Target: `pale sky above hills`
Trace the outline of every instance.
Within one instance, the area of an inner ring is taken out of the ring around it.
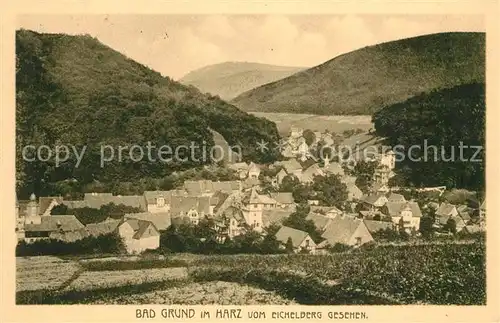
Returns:
[[[90,34],[109,46],[165,75],[178,79],[191,71],[204,66],[229,61],[244,61],[280,65],[311,67],[322,63],[340,54],[373,44],[431,33],[450,31],[485,31],[484,21],[481,16],[450,16],[438,15],[412,16],[390,15],[380,16],[320,15],[291,15],[287,16],[267,15],[244,16],[240,15],[198,15],[194,16],[182,15],[49,15],[18,16],[18,27],[42,32],[76,34]]]

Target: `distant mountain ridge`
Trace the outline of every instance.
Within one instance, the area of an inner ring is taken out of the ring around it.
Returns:
[[[201,92],[219,96],[225,100],[230,100],[244,92],[267,83],[273,82],[305,69],[304,67],[277,66],[273,65],[249,62],[226,62],[217,64],[206,66],[191,72],[182,77],[179,82],[186,85],[192,85],[198,88]]]
[[[485,82],[485,33],[454,32],[427,35],[388,42],[362,48],[336,57],[324,63],[272,83],[267,84],[246,92],[233,99],[231,103],[244,111],[260,112],[299,113],[327,115],[349,115],[372,114],[386,105],[398,103],[416,95],[442,88],[447,88],[472,82]]]

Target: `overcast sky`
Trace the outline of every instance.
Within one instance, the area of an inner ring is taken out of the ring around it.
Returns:
[[[228,61],[243,61],[282,65],[308,67],[315,66],[340,54],[372,44],[420,35],[446,31],[486,31],[481,16],[446,16],[442,15],[410,16],[373,16],[319,15],[297,16],[257,15],[253,16],[233,15],[218,16],[208,15],[97,15],[63,16],[33,15],[18,17],[18,27],[43,32],[53,32],[73,34],[90,34],[109,46],[165,75],[178,79],[193,70],[208,65]]]

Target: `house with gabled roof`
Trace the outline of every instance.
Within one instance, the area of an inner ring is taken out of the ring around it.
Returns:
[[[407,201],[403,195],[391,192],[391,193],[387,196],[388,202],[402,203]]]
[[[302,172],[299,177],[298,177],[301,183],[311,183],[314,181],[314,177],[319,176],[323,176],[325,175],[320,166],[316,163],[314,163]]]
[[[324,241],[317,246],[320,248],[324,248],[329,245],[334,247],[337,243],[350,246],[359,246],[374,240],[363,221],[355,217],[345,215],[347,216],[341,216],[335,217],[325,229],[322,235]]]
[[[210,210],[210,197],[206,196],[190,196],[186,197],[182,196],[173,196],[172,199],[172,203],[170,213],[172,218],[185,217],[189,218],[190,222],[195,225],[198,224],[201,219],[211,215]]]
[[[323,171],[326,174],[331,174],[335,175],[344,176],[345,174],[343,167],[337,162],[329,162],[329,158],[325,158],[324,162]]]
[[[124,219],[133,219],[145,221],[148,221],[154,224],[156,228],[160,231],[164,231],[168,229],[171,225],[171,217],[170,212],[155,213],[147,212],[140,213],[135,213],[125,214]]]
[[[415,202],[411,201],[405,202],[387,202],[383,210],[384,213],[391,217],[393,223],[398,226],[402,229],[409,233],[419,230],[420,222],[422,215],[419,205]]]
[[[365,219],[363,220],[369,232],[372,234],[376,233],[380,231],[390,230],[394,230],[398,227],[392,222],[384,221],[371,220]]]
[[[299,177],[302,172],[302,165],[295,159],[293,158],[288,160],[276,162],[275,164],[281,166],[285,170],[287,174],[291,174],[296,176]]]
[[[458,215],[458,211],[455,205],[446,202],[442,202],[444,203],[441,203],[438,209],[436,210],[435,215],[436,224],[439,225],[444,226],[451,217],[454,217]]]
[[[288,240],[291,239],[295,254],[303,250],[307,250],[311,253],[315,253],[316,248],[316,244],[307,232],[303,231],[293,228],[285,226],[282,226],[276,234],[276,238],[281,244],[282,248],[284,248]]]
[[[270,192],[270,197],[277,202],[277,207],[279,207],[289,209],[295,209],[296,205],[293,195],[291,192],[272,192],[271,194]]]
[[[249,166],[246,162],[242,162],[238,163],[229,164],[228,167],[228,168],[236,172],[238,176],[240,179],[244,179],[247,178],[248,174],[248,170]]]
[[[128,253],[135,254],[140,253],[146,250],[158,249],[160,245],[160,233],[153,223],[149,221],[128,218],[121,221],[117,228],[119,234],[122,238],[126,249]]]
[[[279,172],[276,174],[275,179],[276,184],[279,186],[281,185],[284,178],[288,175],[284,168],[281,168]]]
[[[262,216],[263,226],[265,228],[270,226],[274,224],[278,225],[282,225],[282,222],[292,214],[294,212],[291,210],[276,209],[272,209],[270,210],[265,210],[262,212]]]
[[[251,162],[249,166],[248,173],[248,178],[258,179],[261,171],[260,167],[256,164],[252,162]]]
[[[84,225],[73,215],[63,215],[43,216],[39,215],[40,221],[26,222],[23,228],[24,234],[23,236],[18,236],[18,238],[22,239],[28,243],[33,242],[38,240],[49,239],[51,234],[56,233],[63,233],[80,230],[84,228]]]
[[[311,220],[314,224],[316,228],[318,231],[323,232],[329,224],[330,224],[334,217],[331,217],[324,214],[313,212],[311,212],[306,216],[306,220]]]
[[[275,200],[268,196],[259,194],[254,186],[249,191],[244,194],[241,200],[242,206],[242,210],[245,217],[246,221],[254,230],[258,231],[262,231],[263,224],[262,217],[262,213],[264,210],[268,210],[276,208],[277,204]]]
[[[479,208],[480,217],[483,218],[485,217],[486,211],[486,199],[484,199]]]
[[[345,183],[348,195],[347,200],[348,201],[355,201],[359,200],[363,197],[363,193],[354,182],[349,182]]]
[[[388,201],[387,197],[383,194],[382,193],[379,193],[375,194],[370,194],[362,197],[361,202],[363,203],[363,207],[367,210],[375,212],[377,210],[383,207]]]
[[[220,213],[222,214],[215,216],[215,221],[217,225],[217,229],[222,241],[224,237],[232,238],[241,234],[245,231],[246,220],[243,214],[242,210],[234,206],[230,206]]]

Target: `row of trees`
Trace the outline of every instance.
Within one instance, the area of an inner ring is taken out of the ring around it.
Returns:
[[[139,213],[143,211],[139,208],[125,205],[121,204],[117,205],[113,203],[109,203],[109,204],[101,206],[99,209],[87,207],[79,208],[68,208],[66,205],[62,204],[56,206],[51,210],[51,214],[55,216],[60,215],[74,215],[82,224],[86,225],[92,223],[99,223],[105,221],[108,217],[114,219],[121,219],[125,214],[132,213]]]

